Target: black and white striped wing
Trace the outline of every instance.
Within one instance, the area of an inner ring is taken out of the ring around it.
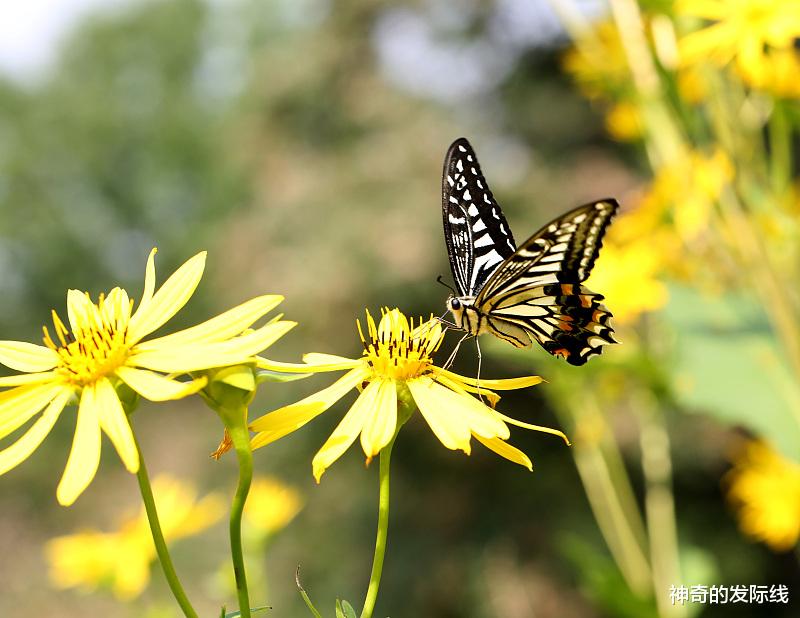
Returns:
[[[449,147],[444,163],[442,182],[442,209],[445,238],[451,269],[460,296],[476,296],[492,275],[505,260],[514,254],[516,247],[509,227],[483,176],[476,155],[466,138],[459,138]]]
[[[524,243],[496,269],[476,298],[475,307],[486,317],[489,330],[497,336],[519,347],[528,346],[534,339],[552,354],[563,357],[572,364],[581,365],[594,354],[599,354],[602,345],[615,342],[609,322],[611,314],[600,302],[603,298],[580,284],[588,277],[601,248],[603,235],[618,206],[615,200],[607,199],[579,207],[552,221]]]

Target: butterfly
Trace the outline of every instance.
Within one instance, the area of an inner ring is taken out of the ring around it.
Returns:
[[[612,315],[600,302],[604,297],[591,291],[581,284],[589,275],[600,250],[604,233],[618,208],[616,199],[604,199],[580,206],[551,221],[517,248],[510,228],[481,171],[475,152],[465,138],[459,138],[449,147],[444,163],[442,186],[442,209],[445,240],[456,289],[446,302],[454,321],[450,326],[467,332],[466,337],[489,333],[520,348],[530,346],[535,341],[551,354],[563,358],[572,365],[583,365],[590,357],[601,353],[603,344],[616,343],[609,321]]]

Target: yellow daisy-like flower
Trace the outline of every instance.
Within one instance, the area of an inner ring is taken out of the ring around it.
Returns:
[[[776,551],[787,551],[796,545],[800,536],[800,465],[784,457],[761,441],[751,441],[742,449],[726,479],[728,486],[727,496],[736,510],[740,527],[745,534],[763,542]]]
[[[740,71],[747,75],[756,76],[762,71],[766,51],[770,49],[791,49],[795,38],[800,37],[800,3],[783,0],[681,0],[675,4],[676,13],[693,16],[715,22],[709,26],[688,34],[679,41],[679,51],[682,64],[694,64],[709,59],[720,66],[735,60]]]
[[[118,531],[112,532],[89,530],[52,539],[45,545],[45,556],[49,564],[49,579],[58,588],[80,588],[92,590],[102,586],[108,586],[119,600],[130,600],[140,595],[148,585],[150,577],[150,565],[156,556],[146,514],[143,508],[137,516],[123,519]],[[152,486],[164,537],[169,542],[198,534],[218,521],[226,513],[225,501],[221,495],[209,494],[198,500],[196,489],[190,484],[163,474],[155,479]]]
[[[360,442],[368,461],[393,439],[398,423],[398,390],[402,398],[408,392],[433,432],[445,447],[470,453],[472,437],[503,457],[531,469],[531,461],[526,455],[506,442],[510,434],[507,423],[560,436],[568,443],[566,436],[557,430],[521,422],[503,415],[470,394],[478,392],[477,380],[461,376],[434,365],[431,357],[441,344],[444,334],[440,323],[433,319],[416,327],[399,309],[385,310],[378,327],[368,311],[366,337],[358,321],[359,331],[365,350],[361,358],[352,359],[326,354],[311,353],[304,356],[305,365],[295,365],[259,359],[259,365],[271,370],[315,372],[347,370],[346,374],[329,387],[296,403],[268,413],[251,423],[250,428],[258,433],[252,440],[252,448],[262,447],[298,429],[330,407],[354,387],[363,386],[362,392],[312,461],[313,473],[318,483],[325,470],[337,460],[360,435]],[[503,380],[480,380],[480,393],[494,404],[500,398],[489,389],[502,390],[521,388],[541,383],[540,376]]]
[[[127,469],[133,473],[138,472],[139,458],[132,432],[117,390],[123,384],[146,399],[157,401],[177,399],[196,392],[206,384],[205,378],[184,382],[176,381],[172,375],[247,362],[293,327],[293,322],[277,321],[245,333],[253,323],[281,302],[282,297],[274,295],[257,297],[197,326],[147,341],[142,340],[163,325],[185,305],[199,283],[204,269],[206,255],[203,251],[187,261],[155,292],[155,248],[148,258],[142,299],[136,311],[126,292],[117,287],[94,303],[88,294],[71,289],[67,295],[68,328],[53,310],[54,336],[44,327],[44,346],[15,341],[0,341],[0,363],[23,374],[0,378],[0,387],[13,387],[0,393],[0,440],[15,431],[44,409],[42,414],[20,438],[0,452],[0,475],[28,458],[49,433],[66,405],[72,401],[78,402],[77,423],[72,448],[56,494],[61,505],[71,505],[94,478],[100,459],[101,431],[109,437]]]

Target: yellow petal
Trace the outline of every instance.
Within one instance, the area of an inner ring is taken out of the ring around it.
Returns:
[[[157,252],[157,248],[153,248],[149,254],[146,266],[145,279],[142,297],[137,311],[149,303],[152,299],[155,287],[156,276],[155,271],[154,259]]]
[[[251,440],[251,449],[254,450],[267,445],[293,432],[312,420],[328,408],[322,402],[303,404],[299,403],[288,406],[262,416],[258,420],[265,429],[254,436]],[[218,448],[212,456],[222,449]],[[220,446],[224,445],[224,441]]]
[[[47,347],[24,342],[12,341],[0,341],[0,363],[14,370],[30,373],[48,371],[52,369],[57,365],[59,358],[56,352]]]
[[[68,317],[70,324],[70,329],[73,333],[92,328],[92,327],[101,323],[100,316],[96,306],[92,301],[88,293],[73,289],[67,291],[67,307]]]
[[[72,446],[63,475],[57,489],[57,498],[59,503],[64,506],[70,506],[90,483],[96,473],[100,461],[101,441],[101,434],[98,415],[100,411],[97,404],[94,386],[85,386],[83,390],[78,412],[76,428]]]
[[[182,308],[193,294],[203,274],[207,252],[203,251],[194,256],[181,266],[161,287],[152,297],[150,301],[139,307],[130,320],[128,330],[128,337],[130,341],[136,342],[157,329],[164,324]]]
[[[394,435],[397,423],[397,398],[396,385],[393,380],[375,380],[367,386],[367,390],[374,384],[378,385],[378,390],[373,403],[374,408],[365,421],[360,438],[362,448],[367,457],[371,458],[379,453],[383,447],[387,445]]]
[[[507,416],[501,413],[495,411],[498,416],[508,423],[513,425],[532,430],[551,434],[562,438],[568,446],[572,444],[564,433],[559,430],[543,426],[526,423]]]
[[[480,384],[481,389],[504,390],[511,390],[524,388],[542,383],[544,379],[538,376],[527,376],[515,378],[503,379],[486,379],[482,378],[479,380],[460,375],[434,366],[433,370],[436,375],[444,375],[450,379],[462,384],[476,387]]]
[[[484,438],[475,434],[475,438],[485,446],[501,456],[511,461],[522,465],[532,472],[532,462],[525,453],[498,438]]]
[[[327,371],[326,367],[321,369],[316,367],[302,363],[289,363],[271,360],[260,356],[256,356],[256,366],[259,368],[277,372],[288,373],[311,373],[319,371]]]
[[[136,473],[139,468],[139,456],[130,426],[127,418],[116,392],[108,379],[104,378],[95,383],[95,395],[99,422],[102,429],[110,438],[127,470],[132,473]]]
[[[179,382],[152,372],[131,367],[121,366],[115,372],[124,382],[143,397],[151,401],[163,401],[179,399],[195,393],[202,389],[207,383],[205,376],[189,382]]]
[[[12,445],[0,452],[0,474],[4,474],[29,457],[38,447],[51,430],[71,395],[70,390],[64,390],[52,400],[40,418]]]
[[[128,358],[128,364],[166,373],[182,373],[249,362],[259,352],[267,348],[278,339],[295,326],[296,322],[282,321],[267,325],[245,335],[221,342],[171,347],[143,352],[139,352],[139,346],[134,347],[136,351]]]
[[[261,433],[255,436],[251,444],[252,448],[257,448],[274,441],[298,429],[331,406],[349,391],[366,379],[369,375],[368,370],[362,366],[352,370],[340,378],[332,385],[294,404],[276,410],[266,414],[255,420],[250,425],[250,429]]]
[[[280,295],[265,295],[250,300],[215,317],[193,327],[185,329],[169,335],[140,343],[136,349],[140,352],[164,349],[170,346],[183,346],[188,345],[221,342],[241,334],[245,330],[260,318],[274,308],[284,299]]]
[[[53,381],[57,376],[56,372],[52,371],[45,371],[47,372],[21,374],[10,376],[0,377],[0,387],[19,386]]]
[[[360,359],[352,359],[336,355],[321,353],[307,353],[302,357],[305,364],[313,366],[310,370],[315,372],[326,371],[333,371],[353,368],[363,361]]]
[[[422,377],[406,382],[420,411],[433,432],[443,445],[451,450],[460,449],[469,455],[471,434],[467,424],[457,411],[450,408],[450,401],[442,400],[441,391],[446,389],[437,385],[430,378]]]
[[[449,410],[456,412],[468,426],[470,432],[487,438],[498,437],[506,440],[510,435],[510,431],[497,412],[465,392],[456,392],[434,382],[430,388],[440,400],[440,406],[445,407]]]
[[[356,439],[363,428],[369,415],[374,413],[378,395],[381,385],[381,381],[372,381],[359,396],[328,439],[314,457],[312,461],[313,474],[318,484],[326,469],[344,453]]]
[[[451,379],[445,375],[440,373],[437,374],[436,381],[458,393],[472,393],[479,394],[487,399],[492,407],[495,407],[500,400],[500,396],[493,392],[482,387],[480,389]]]
[[[46,406],[59,394],[64,391],[71,393],[71,389],[59,384],[47,383],[22,386],[0,393],[0,438],[4,438],[21,426]]]

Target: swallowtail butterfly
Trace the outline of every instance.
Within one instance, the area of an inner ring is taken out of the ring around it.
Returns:
[[[604,199],[578,207],[558,217],[517,247],[507,223],[485,180],[473,149],[465,138],[459,138],[449,148],[444,163],[442,187],[442,202],[444,233],[451,267],[457,290],[447,301],[447,308],[452,314],[455,327],[473,336],[489,333],[518,347],[529,347],[535,340],[550,354],[563,358],[572,365],[582,365],[592,356],[601,352],[604,344],[616,343],[610,323],[611,313],[599,302],[604,298],[581,285],[589,275],[600,250],[603,235],[618,207],[615,199]]]

